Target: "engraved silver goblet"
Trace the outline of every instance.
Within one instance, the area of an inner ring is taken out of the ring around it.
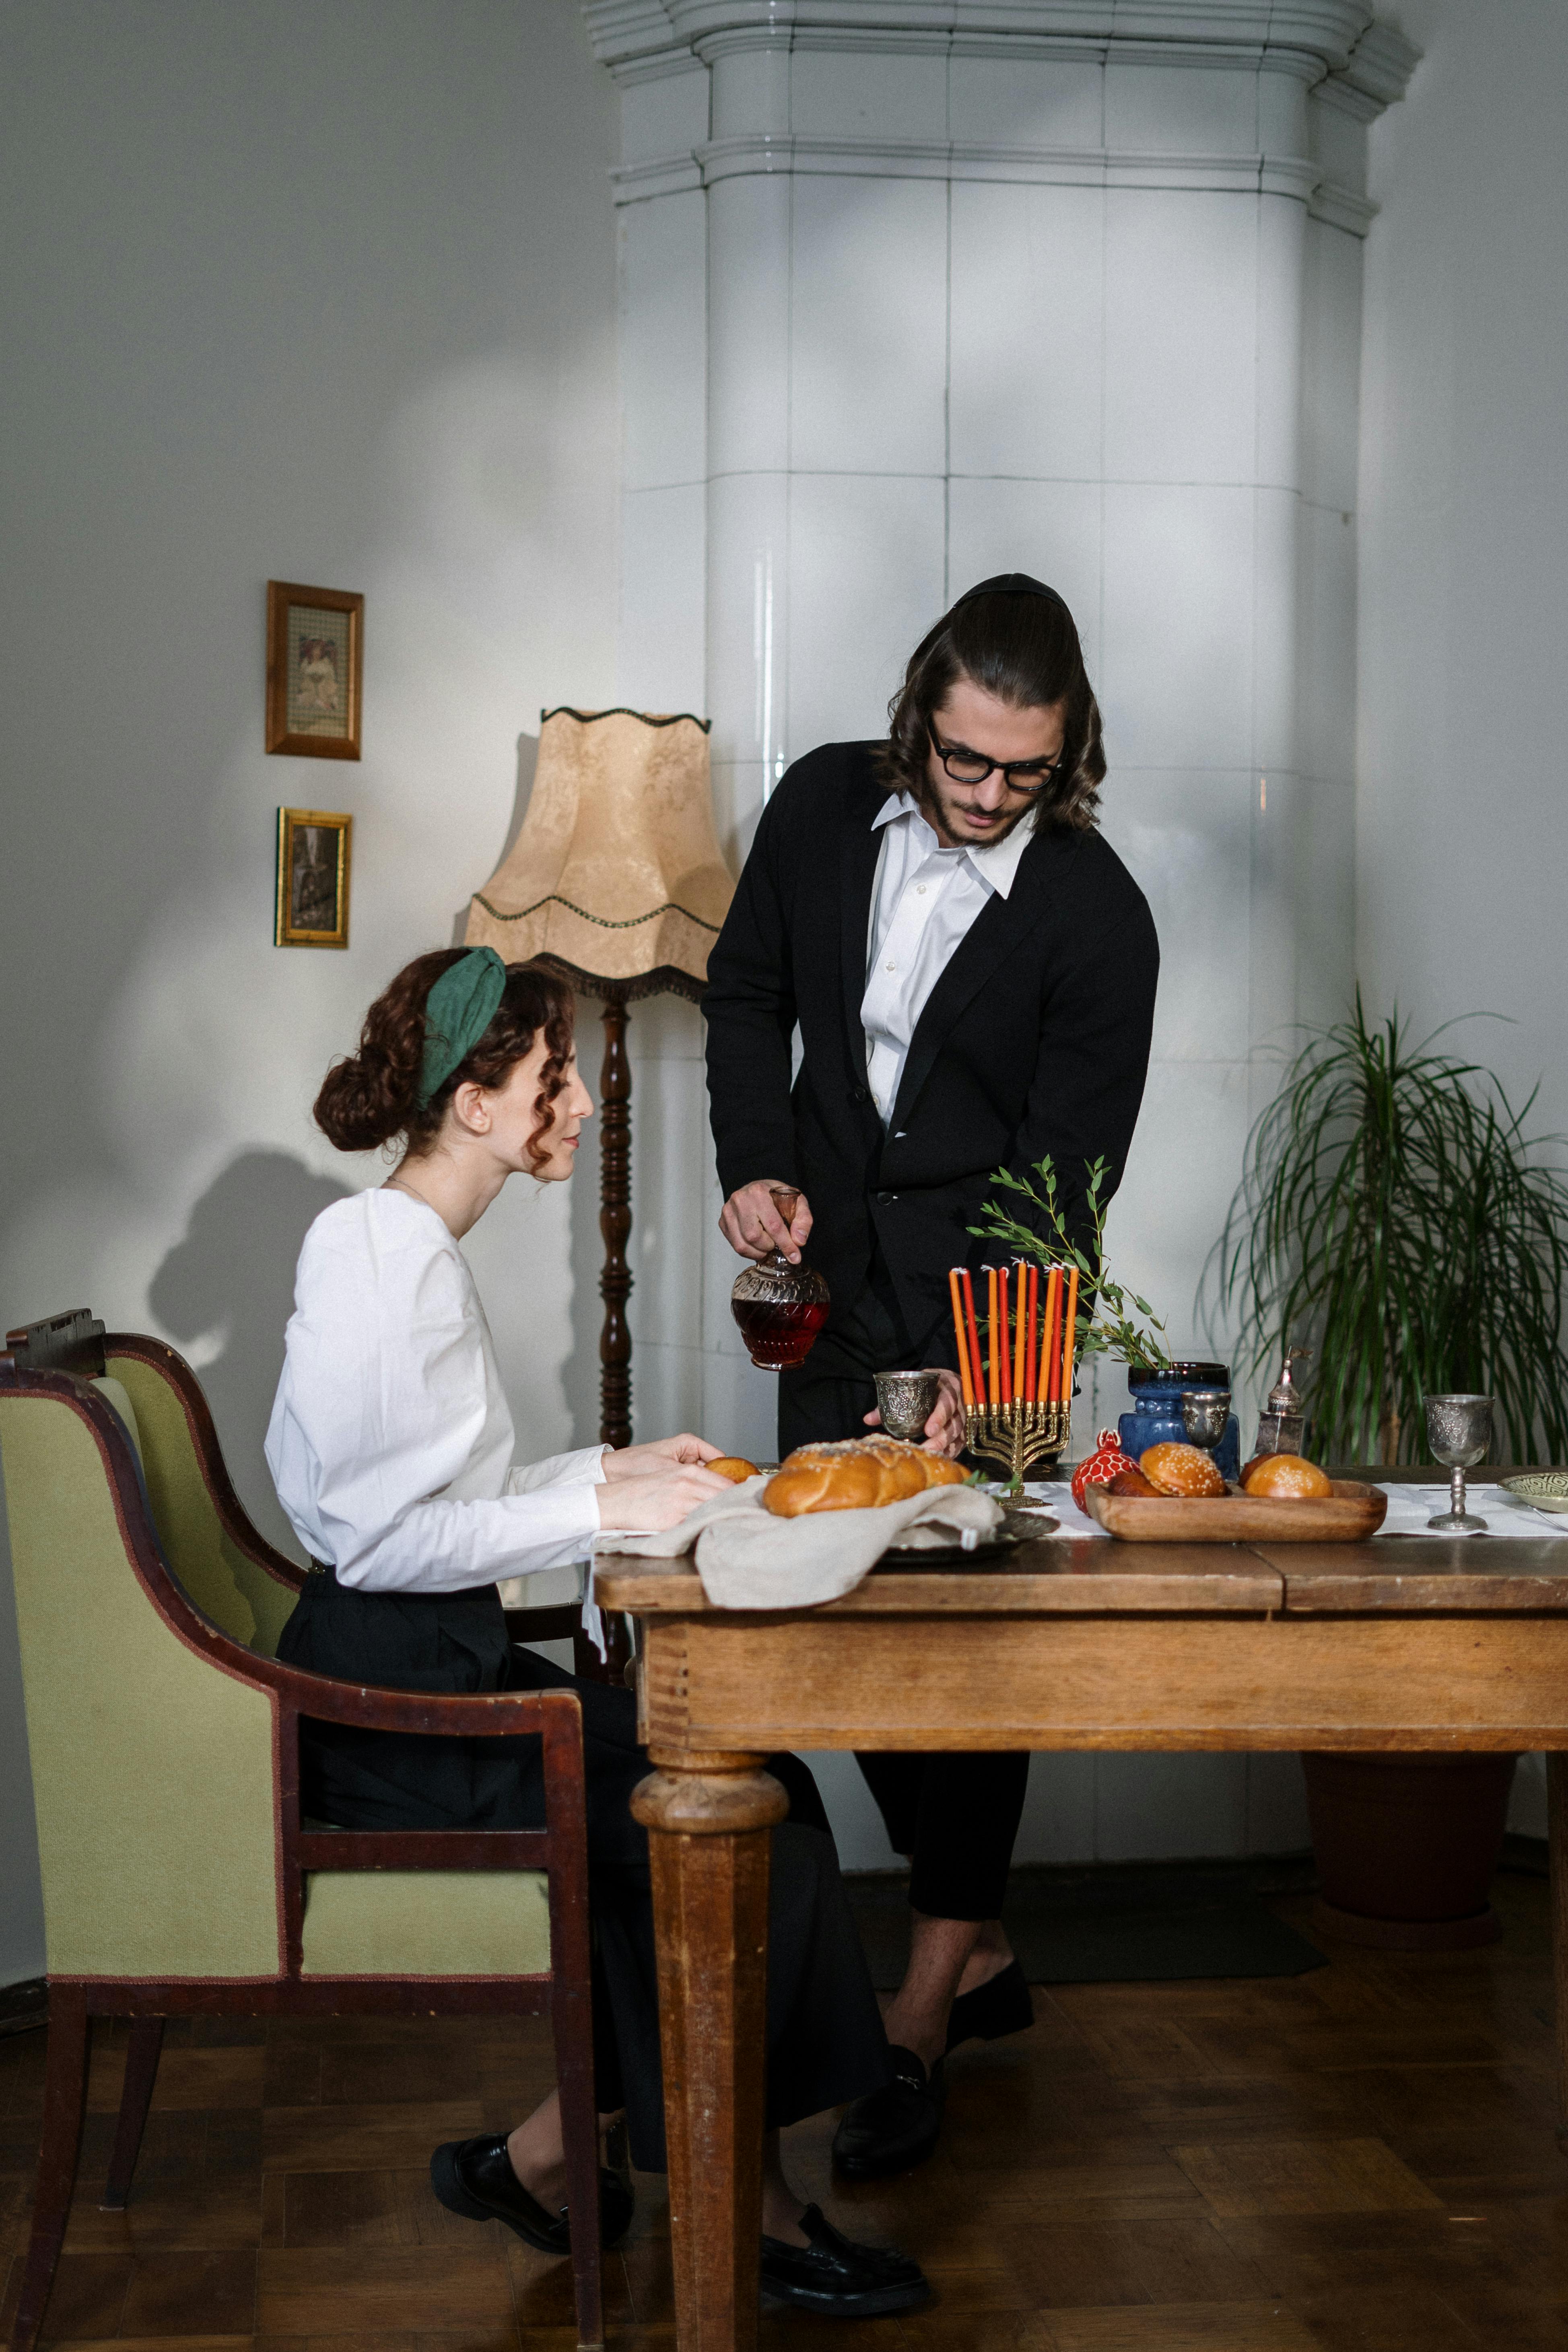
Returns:
[[[1450,1468],[1450,1509],[1427,1521],[1432,1531],[1466,1535],[1487,1531],[1488,1521],[1466,1510],[1466,1470],[1482,1461],[1491,1438],[1493,1399],[1486,1395],[1455,1393],[1427,1396],[1424,1400],[1429,1452],[1436,1462]]]
[[[924,1440],[926,1424],[937,1405],[941,1391],[940,1373],[933,1370],[907,1370],[876,1374],[877,1399],[884,1431],[890,1436],[917,1443]]]
[[[1221,1388],[1200,1388],[1182,1391],[1180,1398],[1180,1410],[1185,1435],[1189,1443],[1212,1453],[1223,1441],[1230,1412],[1231,1391]]]

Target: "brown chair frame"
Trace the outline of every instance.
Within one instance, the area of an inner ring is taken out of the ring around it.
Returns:
[[[104,2204],[122,2209],[130,2192],[168,2017],[206,2013],[258,2015],[552,2013],[563,2120],[578,2336],[584,2352],[603,2347],[597,2119],[595,2102],[585,1801],[580,1700],[570,1691],[444,1696],[352,1685],[280,1664],[235,1641],[193,1606],[169,1569],[150,1515],[139,1465],[120,1416],[87,1381],[103,1370],[103,1329],[84,1313],[10,1335],[0,1362],[0,1390],[58,1399],[89,1424],[103,1458],[131,1569],[169,1630],[218,1670],[270,1695],[274,1718],[274,1806],[282,1903],[280,1966],[277,1977],[223,1982],[50,1977],[43,2136],[32,2228],[11,2338],[11,2352],[34,2352],[57,2266],[76,2179],[86,2101],[89,2025],[95,2016],[132,2021],[124,2087]],[[305,1873],[331,1869],[542,1870],[547,1873],[552,1968],[548,1974],[461,1979],[301,1976]],[[303,1828],[299,1801],[300,1718],[433,1736],[542,1736],[547,1827],[539,1831],[357,1832]],[[303,1576],[252,1529],[231,1487],[200,1385],[173,1349],[141,1335],[115,1335],[107,1349],[155,1362],[181,1392],[214,1502],[227,1535],[258,1566],[296,1590]],[[531,1624],[556,1612],[516,1612]]]

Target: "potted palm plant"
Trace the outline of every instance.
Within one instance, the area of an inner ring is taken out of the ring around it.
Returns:
[[[1242,1179],[1205,1276],[1209,1318],[1236,1326],[1238,1357],[1258,1376],[1296,1344],[1313,1349],[1308,1449],[1321,1461],[1394,1465],[1422,1458],[1425,1394],[1458,1391],[1493,1395],[1504,1452],[1517,1464],[1568,1456],[1568,1362],[1562,1338],[1563,1290],[1568,1273],[1568,1184],[1555,1163],[1562,1139],[1527,1133],[1536,1092],[1517,1111],[1490,1072],[1436,1048],[1441,1031],[1414,1045],[1397,1013],[1369,1024],[1359,991],[1347,1020],[1310,1033],[1248,1139]],[[1498,1928],[1485,1900],[1504,1826],[1514,1757],[1309,1755],[1303,1759],[1317,1859],[1331,1925],[1385,1945],[1486,1941]]]

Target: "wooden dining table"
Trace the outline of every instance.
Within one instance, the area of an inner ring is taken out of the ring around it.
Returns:
[[[600,1604],[637,1619],[640,1724],[654,1770],[633,1801],[649,1833],[658,1962],[677,2336],[680,2352],[748,2352],[757,2342],[768,1832],[788,1806],[764,1759],[782,1749],[1548,1750],[1560,2107],[1568,2089],[1568,1541],[1542,1538],[1397,1536],[1352,1544],[1152,1545],[1049,1537],[974,1568],[879,1568],[843,1599],[808,1610],[744,1613],[710,1606],[691,1562],[601,1555],[595,1576]]]

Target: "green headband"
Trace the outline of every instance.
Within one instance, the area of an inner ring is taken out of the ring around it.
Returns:
[[[506,966],[493,947],[478,946],[441,974],[429,991],[425,1009],[426,1031],[417,1101],[423,1109],[485,1034],[500,1002],[506,982]]]

